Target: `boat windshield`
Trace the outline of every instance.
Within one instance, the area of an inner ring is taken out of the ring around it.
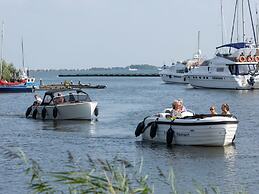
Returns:
[[[257,65],[253,64],[241,65],[234,64],[236,65],[229,65],[229,69],[232,75],[248,75],[248,74],[256,72],[258,70]]]

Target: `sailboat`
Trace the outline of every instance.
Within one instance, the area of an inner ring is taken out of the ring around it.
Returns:
[[[2,23],[1,38],[1,52],[0,71],[0,93],[12,93],[29,92],[33,92],[35,88],[35,86],[30,83],[32,83],[36,80],[28,77],[29,76],[23,76],[25,75],[24,73],[20,76],[19,80],[15,81],[7,81],[3,79],[3,46],[4,32],[3,34],[4,28],[4,23]],[[25,72],[24,63],[23,61],[23,72]],[[23,52],[23,42],[22,44],[22,54]],[[23,60],[24,62],[24,59]]]

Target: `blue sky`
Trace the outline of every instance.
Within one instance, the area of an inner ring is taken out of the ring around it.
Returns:
[[[181,60],[192,57],[197,48],[197,32],[201,30],[201,49],[204,56],[208,57],[212,57],[215,52],[215,47],[221,44],[220,5],[220,0],[0,0],[0,21],[4,21],[5,25],[4,52],[4,58],[8,61],[14,63],[16,67],[21,67],[21,36],[24,40],[25,58],[26,65],[32,69],[47,68],[83,68],[98,67],[127,66],[133,64],[141,64],[145,63],[160,66],[164,63],[168,64],[175,60]],[[223,0],[224,5],[226,30],[228,39],[229,38],[234,8],[234,0]],[[251,0],[254,11],[256,6],[253,0]],[[251,34],[251,29],[247,34]]]

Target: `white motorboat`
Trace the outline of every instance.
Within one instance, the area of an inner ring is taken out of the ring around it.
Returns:
[[[32,106],[28,107],[26,114],[26,118],[30,117],[36,119],[49,120],[53,120],[76,119],[80,119],[91,120],[93,117],[98,115],[97,102],[91,100],[87,93],[81,90],[76,90],[76,93],[69,92],[68,94],[64,95],[60,95],[59,91],[50,91],[46,92],[42,101],[40,104],[36,101],[34,102]]]
[[[194,114],[190,112],[184,112],[181,118],[169,118],[170,114],[166,113],[161,113],[154,115],[150,117],[146,117],[143,121],[139,123],[134,134],[138,136],[142,133],[142,139],[157,142],[180,145],[188,145],[211,146],[223,146],[231,144],[234,141],[237,128],[238,122],[237,118],[231,115],[220,115],[198,114]]]
[[[251,43],[239,42],[241,43],[235,43],[223,45],[217,48],[218,51],[215,57],[209,60],[204,61],[199,68],[195,69],[191,69],[186,76],[186,80],[195,88],[201,87],[206,88],[236,89],[259,89],[259,72],[258,74],[259,66],[259,48],[257,48]],[[227,53],[223,52],[227,50]]]

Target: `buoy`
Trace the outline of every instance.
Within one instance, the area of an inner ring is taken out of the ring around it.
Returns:
[[[140,122],[136,128],[135,132],[135,136],[137,137],[142,133],[145,126],[145,124],[143,120],[142,122]]]
[[[31,106],[27,108],[25,116],[26,116],[27,119],[30,114],[32,110],[32,106]]]
[[[247,57],[247,62],[253,62],[254,61],[254,57],[250,55],[248,56]]]
[[[256,62],[259,62],[259,56],[255,56],[254,58]]]
[[[56,118],[57,116],[58,110],[56,106],[53,108],[53,117]]]
[[[46,117],[46,114],[47,112],[45,107],[43,107],[41,115],[42,115],[42,116],[43,121]]]
[[[33,111],[32,116],[33,119],[36,119],[38,111],[36,107]]]
[[[244,56],[240,56],[239,58],[239,62],[246,62],[246,57]]]
[[[157,122],[153,122],[152,126],[151,124],[150,132],[150,136],[152,139],[156,136],[157,128],[158,127]]]
[[[97,117],[99,113],[98,107],[96,107],[94,111],[95,116]]]
[[[174,135],[174,131],[172,130],[171,125],[167,132],[166,137],[166,141],[169,146],[171,143],[172,143]]]

